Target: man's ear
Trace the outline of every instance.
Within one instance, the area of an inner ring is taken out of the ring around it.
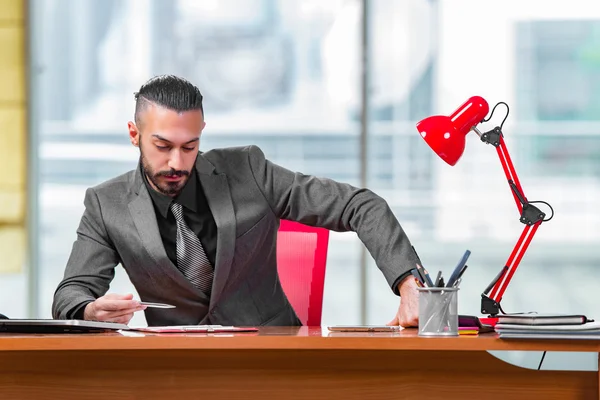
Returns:
[[[139,148],[139,144],[140,136],[138,128],[134,122],[130,121],[128,123],[128,129],[131,143],[135,146]]]

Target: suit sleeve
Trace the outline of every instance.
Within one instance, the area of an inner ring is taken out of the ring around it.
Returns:
[[[91,189],[87,189],[84,201],[85,209],[77,231],[77,237],[74,243],[68,260],[63,279],[59,284],[55,292],[52,308],[52,314],[54,319],[83,319],[83,310],[87,304],[104,295],[108,290],[115,273],[114,269],[120,261],[117,253],[108,236],[102,217],[101,207],[96,193]]]
[[[288,170],[266,159],[262,151],[256,145],[248,148],[248,158],[253,177],[276,216],[281,219],[292,220],[309,225],[323,227],[337,232],[352,231],[356,233],[371,255],[382,272],[393,291],[397,294],[397,283],[415,267],[418,259],[406,234],[385,200],[368,189],[358,188],[329,179],[306,175]]]

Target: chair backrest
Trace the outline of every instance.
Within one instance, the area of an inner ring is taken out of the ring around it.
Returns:
[[[322,228],[311,227],[294,221],[281,220],[277,241],[277,256],[278,272],[283,289],[302,324],[306,326],[321,326],[321,321],[325,275],[329,234],[329,230]]]

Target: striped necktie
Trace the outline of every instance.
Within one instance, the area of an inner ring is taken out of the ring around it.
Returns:
[[[182,206],[172,201],[171,210],[176,219],[177,223],[176,251],[177,255],[177,266],[192,284],[209,296],[210,296],[214,272],[201,243],[197,236],[187,225],[184,220]]]

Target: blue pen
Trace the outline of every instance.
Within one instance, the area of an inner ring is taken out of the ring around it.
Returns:
[[[450,277],[446,285],[446,287],[452,287],[461,274],[461,272],[463,269],[471,253],[470,250],[467,249],[458,263]]]

